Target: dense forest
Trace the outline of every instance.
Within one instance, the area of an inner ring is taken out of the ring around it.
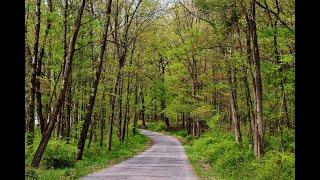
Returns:
[[[220,179],[294,179],[295,163],[295,2],[290,0],[120,0],[25,0],[25,130],[26,166],[28,176],[38,176],[49,172],[69,168],[63,175],[76,177],[72,168],[77,167],[79,171],[93,161],[105,162],[104,158],[123,156],[130,156],[148,146],[148,139],[139,134],[138,128],[162,131],[178,137],[182,140],[189,158],[199,177],[206,179],[213,177]]]

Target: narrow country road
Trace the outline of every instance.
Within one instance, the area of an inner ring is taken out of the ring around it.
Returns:
[[[140,132],[154,140],[154,145],[150,148],[144,152],[134,157],[114,166],[104,169],[80,178],[82,180],[93,180],[97,179],[114,180],[182,180],[197,180],[196,176],[193,171],[185,152],[180,142],[175,138],[171,136],[166,135],[159,133],[141,129]]]

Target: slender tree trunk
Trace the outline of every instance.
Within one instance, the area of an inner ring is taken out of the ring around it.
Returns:
[[[146,127],[145,118],[145,109],[144,96],[141,88],[140,94],[142,107],[141,113],[142,121],[142,126],[145,127]]]
[[[257,139],[257,149],[255,153],[259,160],[264,153],[264,147],[263,126],[262,105],[262,85],[260,73],[260,59],[258,43],[256,28],[255,10],[255,6],[256,0],[250,0],[250,5],[251,9],[250,14],[251,36],[253,44],[253,61],[255,73],[255,83],[256,89],[255,94],[256,114],[255,131]]]
[[[153,102],[153,112],[152,121],[156,122],[157,121],[157,117],[156,104],[156,99],[154,99]]]
[[[126,138],[128,141],[129,132],[129,128],[130,116],[128,115],[126,127]],[[129,115],[129,111],[128,109],[128,113]],[[128,106],[128,108],[129,108],[129,107]]]
[[[93,143],[96,143],[97,141],[97,135],[96,131],[97,127],[97,120],[96,122],[97,117],[96,119],[97,115],[95,113],[93,116],[94,121],[93,119],[94,124],[93,133],[93,141],[92,139]]]
[[[67,111],[66,114],[66,139],[68,144],[69,144],[70,138],[71,122],[71,111],[72,95],[71,88],[72,84],[71,81],[71,77],[70,78],[68,88],[68,94],[67,92],[68,98],[67,96],[66,111]],[[71,76],[71,74],[69,75]]]
[[[108,31],[108,29],[110,22],[111,6],[112,0],[108,0],[106,4],[106,8],[107,20],[104,29],[103,35],[101,41],[100,51],[98,61],[98,66],[96,67],[96,71],[95,76],[92,81],[92,85],[91,92],[89,100],[89,103],[87,107],[86,114],[82,130],[81,131],[80,137],[77,148],[78,150],[74,158],[75,161],[83,159],[82,158],[82,156],[86,139],[91,118],[95,101],[95,99],[98,87],[100,75],[103,67],[103,60],[106,47],[106,42]]]
[[[165,116],[163,110],[164,112],[165,106],[165,100],[161,99],[160,102],[160,108],[162,112],[161,111],[160,117],[162,121],[165,121]]]
[[[65,100],[64,100],[61,111],[60,110],[61,117],[60,126],[60,130],[59,135],[60,133],[61,138],[65,138],[65,129],[66,125],[65,110]],[[68,87],[69,86],[65,87],[68,88]]]
[[[166,128],[169,129],[171,128],[169,121],[169,119],[165,117],[165,116],[164,112],[163,112],[166,107],[165,97],[161,97],[160,102],[160,108],[162,112],[160,115],[161,121],[162,119],[165,123]],[[159,60],[161,73],[160,76],[162,83],[164,84],[165,69],[166,65],[165,61],[162,56],[162,54],[160,59],[161,60]]]
[[[136,82],[134,92],[134,98],[135,96],[134,103],[134,115],[133,130],[133,137],[136,133],[136,131],[138,116],[138,111],[137,107],[138,103],[138,83],[137,74],[136,77]]]
[[[67,93],[66,110],[66,133],[65,133],[67,142],[68,144],[70,139],[71,119],[71,112],[72,94],[71,90],[72,84],[72,73],[70,73],[70,76],[67,85]],[[64,34],[63,32],[64,40],[64,60],[66,60],[67,54],[67,33],[68,25],[67,20],[68,12],[68,0],[65,0],[64,17]],[[70,70],[71,72],[72,70],[72,66]]]
[[[117,112],[116,116],[117,132],[116,131],[118,139],[121,141],[121,135],[122,119],[122,94],[123,80],[122,73],[120,73],[120,77],[119,81],[120,81],[118,85],[118,96],[117,101],[118,99],[116,111]]]
[[[193,135],[192,133],[193,137],[196,137],[197,128],[196,125],[197,127],[196,120],[195,121],[196,117],[195,117],[193,118],[192,119],[192,129]]]
[[[74,122],[75,130],[75,139],[78,139],[78,133],[77,135],[78,129],[77,127],[78,123],[79,119],[78,121],[79,116],[78,118],[79,114],[78,116],[79,103],[78,100],[76,100],[75,105],[75,113],[74,117],[75,115],[74,119],[75,118]]]
[[[185,129],[185,114],[186,113],[182,112],[182,128]]]
[[[169,122],[169,120],[166,116],[164,120],[165,124],[165,125],[167,129],[171,129],[172,128]]]
[[[49,122],[45,129],[45,133],[44,133],[39,145],[33,158],[31,165],[33,167],[39,167],[40,162],[43,154],[46,148],[48,142],[51,136],[52,130],[53,132],[54,124],[56,123],[58,114],[61,110],[62,104],[63,98],[64,100],[66,90],[65,86],[68,81],[71,71],[72,62],[74,53],[74,49],[79,30],[82,16],[86,1],[87,0],[82,0],[74,26],[72,35],[70,40],[68,49],[67,62],[65,68],[64,74],[63,75],[63,79],[57,101],[55,105],[55,109],[53,113],[51,113]]]
[[[44,119],[45,117],[44,122],[44,130],[47,123],[48,118],[49,120],[49,115],[51,111],[51,106],[50,102],[49,102],[45,104]],[[50,81],[51,79],[51,69],[49,65],[43,67],[46,67],[46,71],[44,71],[46,74],[47,79]],[[49,38],[49,45],[48,56],[51,60],[52,56],[52,40],[53,39]],[[50,88],[49,88],[51,91],[51,84],[50,82]],[[41,137],[42,139],[42,136]]]
[[[130,71],[128,74],[128,79],[127,92],[126,109],[125,113],[126,125],[126,137],[128,141],[129,131],[129,123],[131,118],[130,113],[130,100],[132,89],[132,87],[130,87],[130,84],[132,84],[132,78],[133,80],[132,76],[131,78],[132,74]],[[132,47],[130,60],[129,65],[130,69],[132,67],[133,59],[136,43],[136,39],[134,39],[133,42]]]
[[[190,113],[191,112],[187,113],[186,118],[186,125],[187,133],[190,134],[191,132],[191,122]]]
[[[120,77],[120,71],[118,71],[117,76],[117,77],[114,88],[114,93],[112,96],[111,94],[110,110],[110,115],[108,131],[108,136],[107,151],[110,151],[111,149],[112,137],[113,125],[114,113],[115,101],[115,97],[117,94],[117,89]]]
[[[284,119],[288,128],[291,128],[291,125],[288,112],[287,105],[286,94],[285,94],[283,86],[281,87],[282,89],[282,110]]]
[[[128,123],[127,121],[129,113],[129,108],[130,92],[130,85],[131,79],[129,75],[128,77],[127,83],[126,94],[126,99],[125,108],[124,119],[123,128],[122,132],[121,141],[123,141],[125,137],[127,125]]]
[[[234,85],[232,81],[232,71],[230,66],[228,63],[228,82],[230,86],[230,95],[231,93],[230,100],[231,110],[231,114],[233,125],[235,136],[236,141],[241,145],[242,145],[242,139],[240,127],[240,122],[239,122],[237,109],[236,98],[235,94],[236,94]]]
[[[100,118],[100,145],[102,148],[103,144],[104,131],[105,127],[105,120],[106,116],[105,118],[106,111],[105,107],[106,93],[105,94],[106,88],[104,87],[103,89],[101,101],[100,110],[101,110],[100,115],[101,115]]]
[[[197,117],[196,122],[197,129],[196,133],[196,137],[199,138],[200,136],[201,129],[199,117],[198,119]]]
[[[64,74],[66,64],[66,60],[68,51],[67,39],[67,25],[68,27],[67,20],[67,16],[68,0],[65,0],[65,5],[63,14],[64,18],[63,35],[63,43],[64,51],[63,60],[62,70],[62,74]],[[65,97],[62,101],[62,108],[60,112],[58,114],[59,120],[57,123],[57,137],[59,138],[60,136],[64,137],[64,132],[63,134],[64,128],[64,113],[65,101]],[[66,82],[66,87],[64,88],[68,89],[69,82],[69,79],[68,82]],[[70,67],[70,72],[72,71],[72,67]],[[68,90],[67,90],[66,94],[68,95]],[[72,76],[72,73],[69,75]],[[70,79],[71,79],[70,77],[69,78]],[[59,75],[60,77],[60,74]],[[59,77],[58,78],[59,80]]]
[[[247,114],[248,122],[248,136],[250,141],[252,142],[253,139],[252,134],[253,134],[252,125],[254,125],[254,121],[255,121],[254,117],[255,117],[254,113],[252,110],[252,102],[251,98],[249,85],[248,80],[248,75],[247,77],[248,71],[246,67],[247,66],[243,66],[243,75],[242,77],[244,84],[246,95]],[[251,64],[252,58],[251,47],[250,32],[250,28],[249,21],[247,13],[245,14],[246,18],[247,25],[246,40],[246,46],[247,53],[246,51],[247,61],[250,66],[250,71],[251,69]],[[253,79],[253,85],[255,90],[255,88],[254,81]],[[253,78],[252,72],[251,75]]]
[[[60,133],[61,131],[60,130],[61,126],[62,116],[60,112],[57,117],[56,128],[56,138],[59,138],[60,137]]]
[[[191,96],[195,103],[196,103],[197,105],[198,101],[196,98],[198,82],[197,79],[197,75],[196,68],[197,70],[196,64],[196,60],[194,56],[194,52],[192,48],[192,56],[191,69],[192,69],[191,73],[192,83],[192,92],[191,90],[192,95]],[[197,130],[198,132],[197,128],[200,128],[197,125],[198,117],[194,117],[192,118],[193,122],[192,125],[193,123],[193,137],[197,137]]]
[[[32,62],[31,75],[30,97],[29,112],[29,125],[28,129],[29,135],[28,134],[27,144],[29,145],[33,144],[34,134],[35,117],[35,113],[34,110],[35,106],[36,80],[36,73],[38,57],[39,38],[40,32],[40,19],[41,13],[40,9],[41,5],[41,0],[37,0],[36,13],[36,18],[35,33],[34,37],[33,54]]]
[[[248,122],[247,120],[248,128],[248,136],[250,141],[252,141],[252,136],[253,132],[251,123],[255,120],[253,120],[254,115],[251,108],[252,107],[252,103],[250,93],[249,84],[246,76],[244,76],[243,79],[245,88],[246,96],[247,113]]]
[[[42,62],[42,58],[39,58],[38,61],[36,71],[36,75],[37,77],[35,81],[35,85],[36,89],[35,93],[37,102],[37,109],[38,117],[40,128],[40,136],[42,136],[44,130],[45,124],[45,122],[42,111],[42,102],[41,98],[40,83],[41,71]]]
[[[94,123],[95,119],[94,118],[94,114],[93,117],[91,119],[90,125],[91,129],[90,127],[89,139],[87,147],[90,148],[90,147],[92,140],[93,135],[94,131],[93,133],[95,126],[94,128]]]
[[[253,56],[251,44],[252,30],[252,14],[250,10],[249,11],[249,15],[244,3],[243,5],[243,0],[240,0],[240,4],[242,9],[242,11],[245,15],[246,22],[247,26],[246,40],[247,46],[247,61],[249,65],[249,71],[252,79],[253,93],[253,97],[254,101],[253,106],[253,111],[251,111],[252,116],[251,118],[252,122],[251,123],[254,129],[253,138],[254,145],[254,149],[255,155],[258,150],[258,140],[256,126],[256,118],[257,120],[256,114],[257,110],[256,99],[256,81],[255,77],[253,73],[252,65],[253,61]]]

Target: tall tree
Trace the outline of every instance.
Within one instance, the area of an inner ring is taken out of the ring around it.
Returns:
[[[111,6],[112,0],[108,0],[106,4],[106,10],[107,18],[106,23],[104,27],[104,30],[101,42],[99,57],[98,61],[98,65],[96,68],[96,72],[95,76],[92,81],[92,85],[89,102],[87,107],[86,114],[83,127],[81,133],[80,138],[78,144],[78,149],[77,153],[74,157],[75,161],[83,159],[82,158],[82,156],[85,143],[92,114],[93,109],[99,81],[100,76],[103,65],[104,53],[105,53],[107,36],[108,34],[108,29],[110,22]]]
[[[48,125],[46,126],[45,131],[38,147],[35,154],[34,155],[31,165],[33,167],[38,167],[40,163],[41,159],[46,148],[55,124],[57,120],[57,116],[60,111],[62,106],[62,102],[65,97],[66,88],[65,87],[69,79],[72,63],[75,47],[75,45],[79,30],[82,16],[86,1],[87,0],[82,0],[81,3],[75,23],[73,28],[73,32],[70,39],[68,47],[68,53],[66,59],[66,64],[63,76],[63,78],[59,94],[57,101],[55,105],[55,109],[53,113],[51,113]]]
[[[260,71],[260,57],[259,50],[256,27],[256,10],[255,5],[256,1],[254,0],[250,0],[250,14],[249,18],[250,22],[250,28],[251,32],[250,32],[252,40],[253,46],[253,62],[255,74],[254,73],[255,79],[255,96],[256,116],[256,120],[254,129],[255,131],[257,144],[257,148],[255,152],[256,155],[259,159],[264,153],[264,144],[263,129],[263,125],[262,104],[262,85]]]
[[[33,143],[34,135],[35,115],[34,109],[35,105],[36,82],[36,74],[37,68],[38,54],[39,42],[40,30],[41,6],[41,0],[37,0],[36,7],[36,15],[35,32],[34,36],[33,53],[32,59],[31,80],[30,92],[29,111],[29,124],[28,131],[30,134],[28,137],[28,142],[27,140],[28,145],[34,144]]]

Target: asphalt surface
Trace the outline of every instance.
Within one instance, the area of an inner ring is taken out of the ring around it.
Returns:
[[[103,180],[101,179],[108,180],[197,180],[196,176],[192,169],[191,165],[181,144],[176,138],[160,133],[140,129],[141,133],[153,139],[154,143],[152,147],[140,154],[130,159],[124,161],[118,164],[113,166],[96,172],[80,178],[82,180],[97,180],[95,179]]]

